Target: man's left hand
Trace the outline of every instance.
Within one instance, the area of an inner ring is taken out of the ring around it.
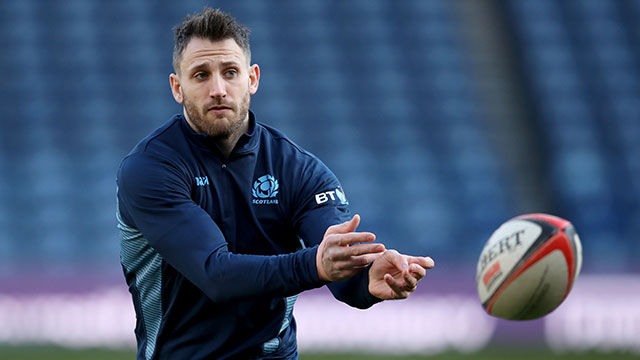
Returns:
[[[382,300],[399,299],[406,299],[416,288],[418,283],[426,274],[426,270],[434,267],[434,261],[429,257],[416,257],[401,254],[394,250],[386,250],[384,254],[375,260],[369,270],[369,292],[374,296]]]

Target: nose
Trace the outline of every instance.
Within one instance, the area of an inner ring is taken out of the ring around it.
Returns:
[[[210,97],[215,98],[222,97],[223,99],[227,95],[225,83],[224,78],[223,80],[221,76],[213,76],[211,82],[212,80],[210,91]]]

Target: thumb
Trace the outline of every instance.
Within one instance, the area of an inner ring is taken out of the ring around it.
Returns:
[[[340,224],[330,226],[326,231],[325,236],[333,234],[344,234],[352,232],[357,228],[360,222],[360,217],[357,213],[352,219],[347,221]]]

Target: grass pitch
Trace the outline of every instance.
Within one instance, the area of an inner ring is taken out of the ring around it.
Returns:
[[[501,349],[489,348],[480,352],[469,354],[463,354],[452,352],[443,353],[432,356],[424,355],[406,355],[402,356],[359,354],[322,354],[300,353],[300,360],[504,360],[518,359],[523,360],[640,360],[640,354],[615,352],[607,353],[596,353],[592,352],[580,353],[556,354],[546,350],[527,348]],[[135,352],[130,350],[117,351],[102,349],[94,349],[74,350],[48,346],[0,346],[0,359],[7,360],[129,360],[135,359]]]

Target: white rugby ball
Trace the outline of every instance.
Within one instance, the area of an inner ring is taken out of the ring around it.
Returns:
[[[486,312],[496,317],[513,320],[528,320],[542,317],[555,309],[562,303],[569,293],[580,271],[582,260],[581,242],[572,224],[567,220],[547,214],[526,214],[512,219],[501,225],[491,236],[484,247],[478,262],[476,279],[479,298]]]

